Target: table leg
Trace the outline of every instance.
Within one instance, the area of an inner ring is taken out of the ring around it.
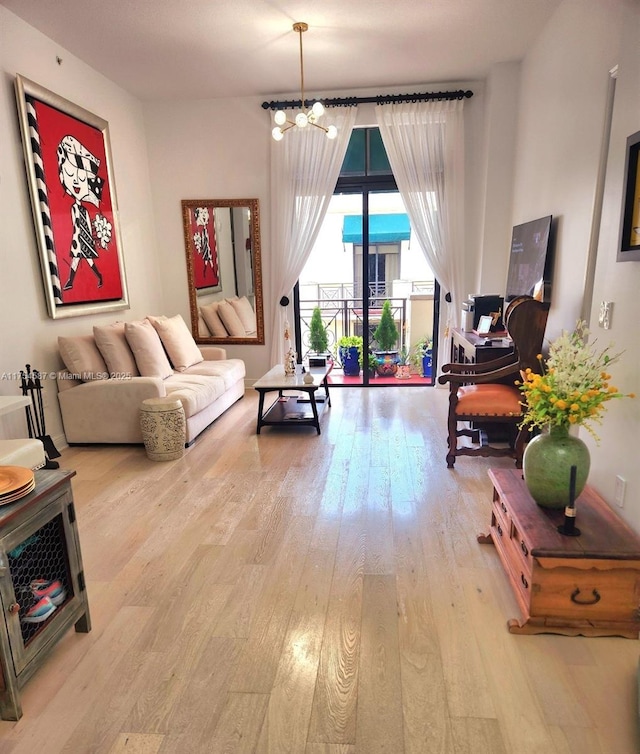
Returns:
[[[328,384],[327,377],[325,377],[323,381],[323,386],[324,384],[326,398],[328,406],[331,407],[331,403]]]
[[[265,391],[259,389],[259,400],[258,413],[256,433],[260,434],[262,423],[263,412]]]
[[[320,435],[321,433],[317,408],[315,397],[316,390],[309,390],[309,397],[312,410],[314,418],[314,425],[317,430],[317,434]]]

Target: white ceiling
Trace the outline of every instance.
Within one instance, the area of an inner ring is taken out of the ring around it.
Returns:
[[[520,60],[562,0],[0,0],[1,4],[61,46],[62,65],[67,50],[142,100],[201,99],[236,96],[266,96],[300,92],[298,35],[291,30],[294,21],[306,21],[310,28],[303,36],[306,95],[378,87],[382,90],[421,84],[473,81],[484,78],[494,63]]]

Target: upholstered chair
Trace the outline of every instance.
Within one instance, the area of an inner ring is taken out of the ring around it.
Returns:
[[[449,383],[448,439],[447,466],[453,469],[457,456],[505,456],[514,458],[516,467],[521,468],[524,449],[528,436],[527,430],[518,427],[523,417],[522,395],[515,382],[521,378],[521,372],[527,368],[537,371],[540,367],[538,356],[541,352],[547,320],[549,304],[522,295],[509,304],[504,317],[506,329],[513,343],[513,353],[494,360],[478,364],[446,364],[438,381],[442,384]],[[489,424],[505,431],[498,443],[489,438],[484,428]],[[467,442],[459,443],[459,438],[468,438]]]

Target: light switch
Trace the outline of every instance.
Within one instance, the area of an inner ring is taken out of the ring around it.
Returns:
[[[600,305],[599,316],[599,326],[605,329],[609,329],[611,325],[612,310],[613,308],[613,302],[607,301],[602,301]]]

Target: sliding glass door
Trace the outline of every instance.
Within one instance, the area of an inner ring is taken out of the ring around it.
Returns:
[[[430,384],[429,374],[425,379],[419,345],[431,338],[433,330],[434,294],[433,276],[420,247],[412,240],[410,224],[401,197],[396,190],[361,188],[334,194],[322,228],[310,257],[300,277],[298,287],[299,329],[302,336],[299,351],[304,360],[311,350],[310,323],[314,309],[319,307],[328,335],[329,349],[334,356],[336,367],[331,377],[333,384],[385,386],[404,384]],[[380,343],[376,334],[386,301],[397,336],[392,343]],[[343,346],[359,347],[359,364],[345,363]],[[405,380],[400,380],[394,367],[404,355],[409,370],[404,370]],[[379,363],[384,357],[388,363],[386,369]],[[391,354],[382,357],[383,350]]]
[[[420,346],[431,340],[434,331],[436,283],[422,250],[412,235],[409,219],[397,187],[377,128],[354,129],[331,203],[311,255],[299,279],[296,296],[299,323],[297,351],[304,360],[311,350],[310,324],[314,309],[319,308],[336,366],[331,375],[333,384],[364,385],[430,384],[430,376],[424,377]],[[377,330],[383,317],[385,301],[397,336],[387,343],[380,343],[381,331]],[[397,370],[388,363],[392,358],[394,367],[400,359],[408,362],[410,376],[402,380],[396,378]],[[359,349],[359,363],[355,366],[346,359],[342,348],[349,345]],[[386,351],[387,369],[381,367],[382,351]]]

